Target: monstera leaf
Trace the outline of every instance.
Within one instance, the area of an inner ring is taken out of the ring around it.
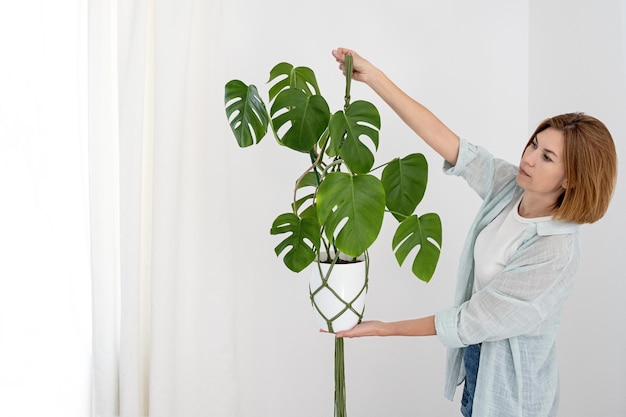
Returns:
[[[307,96],[316,95],[320,95],[320,92],[314,72],[309,67],[295,67],[288,63],[283,62],[276,65],[270,72],[270,78],[268,82],[270,83],[279,77],[284,76],[284,78],[279,78],[269,91],[269,100],[271,101],[282,91],[288,88],[295,88],[304,92]]]
[[[429,213],[420,217],[413,215],[405,219],[399,226],[393,238],[392,245],[398,262],[401,266],[411,251],[418,247],[418,251],[415,256],[412,267],[413,274],[423,281],[429,282],[433,275],[439,258],[442,242],[442,231],[440,217],[434,213]]]
[[[375,241],[381,229],[385,207],[385,193],[379,179],[371,175],[352,175],[340,172],[328,174],[318,189],[317,198],[317,212],[319,221],[325,228],[325,233],[329,241],[333,242],[340,251],[350,256],[359,256]]]
[[[348,167],[353,173],[362,174],[370,171],[374,163],[374,154],[370,148],[377,149],[379,141],[380,117],[379,112],[373,104],[365,101],[355,101],[344,111],[338,111],[332,116],[329,127],[331,139],[331,143],[329,153],[340,156]],[[367,138],[371,142],[369,147],[363,142],[362,138]]]
[[[388,164],[383,171],[381,179],[386,193],[386,204],[388,209],[397,220],[401,222],[413,213],[425,194],[428,178],[428,164],[423,154],[412,154],[400,159],[395,159]]]
[[[315,254],[319,249],[321,235],[320,232],[320,227],[317,219],[309,217],[305,218],[300,218],[292,213],[285,213],[278,216],[273,223],[270,233],[273,235],[288,233],[290,235],[275,247],[275,252],[278,257],[285,249],[290,248],[284,256],[283,261],[286,266],[291,270],[295,272],[299,272],[306,268],[315,258]]]
[[[269,117],[265,105],[258,92],[257,88],[253,85],[249,86],[238,80],[232,80],[225,85],[225,98],[226,112],[231,128],[240,147],[247,147],[259,142],[266,135],[269,122]]]
[[[288,147],[301,152],[309,152],[315,145],[327,128],[330,117],[330,111],[326,100],[318,95],[308,96],[301,90],[294,88],[288,88],[277,95],[271,107],[272,125],[279,142]]]

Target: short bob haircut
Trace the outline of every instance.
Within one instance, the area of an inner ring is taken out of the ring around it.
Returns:
[[[617,175],[617,157],[614,143],[611,134],[603,123],[597,119],[583,113],[568,113],[549,118],[540,123],[527,143],[526,148],[530,145],[537,134],[549,128],[553,128],[563,133],[564,137],[564,159],[567,184],[566,188],[556,203],[556,211],[553,218],[557,220],[568,221],[580,224],[593,223],[603,217],[607,210],[614,191]]]

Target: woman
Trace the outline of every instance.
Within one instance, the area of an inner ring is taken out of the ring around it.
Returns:
[[[555,417],[558,405],[558,375],[555,346],[556,335],[564,302],[571,292],[579,258],[578,225],[597,221],[605,214],[614,189],[617,172],[617,158],[613,141],[607,128],[595,118],[579,113],[566,114],[547,119],[537,127],[524,149],[519,167],[495,158],[485,150],[461,139],[427,109],[404,93],[380,70],[351,50],[339,48],[332,53],[343,71],[345,55],[353,56],[353,79],[366,83],[431,147],[444,158],[444,172],[463,177],[482,199],[483,203],[472,225],[461,256],[454,307],[427,317],[396,322],[366,321],[351,330],[337,333],[337,337],[384,336],[422,336],[435,335],[448,347],[445,396],[452,401],[457,385],[465,381],[461,409],[464,417]]]

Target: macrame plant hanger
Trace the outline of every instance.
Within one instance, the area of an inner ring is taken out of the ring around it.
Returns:
[[[335,265],[339,258],[338,253],[333,259],[328,271],[324,274],[318,262],[318,267],[321,279],[321,283],[319,287],[315,289],[310,288],[310,298],[313,306],[326,322],[328,331],[334,334],[333,322],[349,310],[358,317],[358,324],[363,320],[363,312],[358,311],[352,306],[362,295],[367,292],[369,275],[369,257],[367,251],[364,253],[365,271],[365,277],[363,286],[353,299],[349,300],[344,300],[328,283]],[[335,343],[334,366],[334,380],[335,384],[334,399],[334,417],[347,417],[346,408],[345,373],[344,346],[344,339],[335,337]],[[315,302],[315,296],[322,290],[329,291],[339,302],[343,304],[343,308],[332,317],[327,317]]]

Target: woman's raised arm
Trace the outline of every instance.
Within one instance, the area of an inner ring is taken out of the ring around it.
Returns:
[[[456,164],[459,148],[459,137],[444,124],[428,109],[410,97],[398,87],[379,69],[353,51],[345,48],[339,48],[331,52],[340,65],[340,70],[345,71],[345,56],[350,54],[353,58],[353,70],[352,79],[365,83],[373,89],[398,115],[408,126],[434,150],[452,165]]]

